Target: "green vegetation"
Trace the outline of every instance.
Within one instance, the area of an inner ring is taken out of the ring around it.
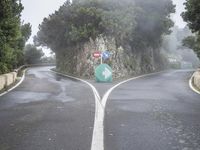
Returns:
[[[39,26],[40,31],[34,41],[39,45],[46,46],[50,48],[55,52],[57,52],[61,49],[68,47],[73,46],[78,43],[87,41],[91,38],[95,39],[99,34],[108,35],[112,35],[116,37],[119,45],[125,41],[134,42],[133,44],[139,47],[150,44],[151,45],[158,46],[160,43],[162,34],[165,33],[167,34],[170,33],[169,28],[173,26],[173,23],[170,19],[170,14],[175,11],[173,6],[171,0],[150,0],[147,2],[138,0],[130,1],[126,0],[122,2],[118,1],[108,0],[74,0],[72,4],[68,1],[57,11],[53,14],[43,20],[43,23]]]
[[[26,44],[24,56],[25,58],[25,63],[28,64],[35,64],[41,62],[42,62],[42,56],[44,56],[44,52],[43,54],[42,49],[38,49],[36,46],[29,44],[27,46]]]
[[[0,74],[8,72],[17,67],[23,64],[24,61],[23,52],[24,47],[25,43],[28,39],[31,34],[31,28],[30,24],[22,24],[20,19],[20,15],[23,9],[23,7],[20,1],[21,0],[1,0],[0,3]]]
[[[186,12],[185,12],[182,14],[183,18],[188,24],[189,28],[195,33],[195,36],[190,36],[184,39],[183,41],[183,45],[188,47],[194,50],[199,58],[200,58],[200,16],[200,5],[199,0],[186,0],[185,7],[186,5]]]
[[[128,45],[132,48],[126,53],[133,53],[138,52],[145,53],[146,50],[151,49],[159,49],[162,43],[162,38],[163,34],[169,34],[173,23],[170,18],[170,14],[175,12],[175,8],[171,0],[150,0],[146,1],[136,0],[125,0],[121,1],[109,0],[73,0],[73,4],[68,0],[59,10],[45,18],[39,27],[39,31],[34,40],[37,46],[45,46],[51,49],[55,52],[57,59],[57,67],[61,66],[70,73],[73,73],[74,64],[76,64],[75,56],[82,50],[84,42],[89,42],[90,38],[95,39],[100,35],[105,36],[110,36],[115,38],[116,44],[118,46],[124,46]]]
[[[185,46],[189,48],[194,50],[198,57],[200,58],[200,36],[198,35],[196,36],[190,36],[184,39],[183,42],[183,46]]]

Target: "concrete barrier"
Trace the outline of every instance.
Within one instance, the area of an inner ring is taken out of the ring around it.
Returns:
[[[6,88],[11,85],[16,81],[17,77],[17,73],[16,72],[13,72],[9,73],[0,75],[0,90],[4,90],[2,89]]]
[[[53,66],[56,64],[54,63],[41,63],[43,64],[38,64],[24,65],[14,70],[14,72],[9,73],[0,75],[0,91],[4,89],[8,89],[6,88],[8,87],[14,83],[16,82],[17,78],[18,75],[19,77],[23,75],[24,72],[22,71],[26,68],[31,67],[48,66]]]
[[[193,83],[200,91],[200,70],[199,70],[195,72],[193,76]]]
[[[4,89],[6,85],[6,77],[2,75],[0,77],[0,90]]]

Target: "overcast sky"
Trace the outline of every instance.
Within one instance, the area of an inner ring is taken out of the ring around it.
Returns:
[[[32,26],[32,36],[29,41],[29,43],[32,43],[32,38],[38,31],[38,25],[42,22],[44,17],[46,17],[50,14],[54,13],[54,11],[59,9],[59,7],[67,0],[22,0],[23,6],[24,4],[24,9],[22,13],[22,20],[26,21],[25,22],[25,23],[30,22]],[[175,5],[177,5],[176,9],[176,13],[177,14],[173,15],[173,20],[175,21],[175,25],[180,26],[178,27],[182,28],[186,25],[183,21],[180,15],[183,10],[184,12],[184,8],[183,4],[185,0],[173,0]],[[44,52],[48,55],[48,51]]]
[[[179,26],[180,28],[184,28],[186,24],[183,20],[181,16],[180,16],[183,11],[185,10],[184,7],[183,2],[184,4],[185,0],[173,0],[173,1],[176,6],[176,12],[173,16],[173,19],[175,23],[175,25]]]

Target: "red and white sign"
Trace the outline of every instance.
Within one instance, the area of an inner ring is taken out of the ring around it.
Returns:
[[[93,55],[94,58],[98,58],[101,57],[101,52],[94,52]]]

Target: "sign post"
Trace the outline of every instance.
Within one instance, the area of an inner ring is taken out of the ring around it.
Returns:
[[[106,64],[103,64],[103,60],[109,59],[111,55],[109,51],[107,50],[103,52],[99,52],[99,51],[93,53],[93,57],[95,58],[99,58],[99,56],[101,60],[101,64],[95,69],[95,78],[96,82],[101,82],[103,83],[112,82],[112,70],[110,66]]]
[[[108,82],[112,82],[112,71],[111,67],[106,64],[102,64],[98,66],[95,70],[95,76],[96,82],[104,82],[104,83]]]

